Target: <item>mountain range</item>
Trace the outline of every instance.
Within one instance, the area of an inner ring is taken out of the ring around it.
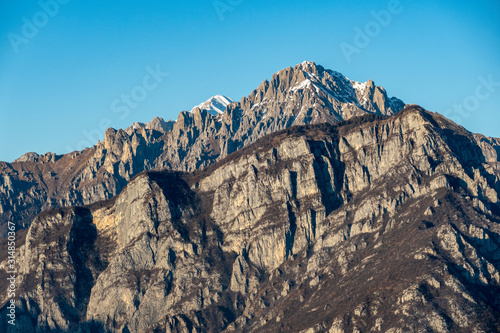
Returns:
[[[208,108],[195,107],[191,112],[181,112],[176,121],[166,121],[159,117],[146,124],[136,123],[124,130],[110,128],[106,131],[104,140],[91,148],[64,155],[27,153],[12,163],[0,162],[0,232],[4,234],[6,221],[13,221],[21,228],[27,227],[36,214],[47,208],[89,204],[101,200],[108,199],[118,194],[133,176],[145,170],[160,169],[191,171],[204,167],[216,161],[270,133],[296,125],[326,123],[334,123],[364,114],[390,115],[402,109],[405,104],[397,99],[388,97],[384,89],[369,81],[364,84],[349,80],[338,72],[327,70],[311,62],[305,62],[292,68],[284,69],[273,75],[270,81],[266,80],[247,97],[242,98],[240,102],[228,104],[224,113],[212,114],[215,107],[220,109],[230,100],[223,97],[213,99],[217,104],[204,103]]]
[[[361,84],[309,61],[277,72],[238,103],[219,95],[170,122],[157,117],[149,123],[136,123],[124,130],[107,129],[105,139],[91,148],[64,155],[28,153],[12,163],[0,163],[0,215],[4,234],[9,220],[17,223],[17,328],[24,332],[391,332],[500,332],[500,159],[500,140],[471,133],[441,115],[391,97],[371,80]],[[7,327],[7,249],[0,256],[1,327]]]

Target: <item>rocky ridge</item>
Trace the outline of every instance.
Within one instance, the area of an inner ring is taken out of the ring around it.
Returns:
[[[500,328],[500,223],[500,165],[497,157],[498,141],[471,134],[443,117],[414,106],[390,117],[370,115],[333,125],[326,124],[298,126],[271,134],[205,168],[190,172],[143,172],[134,177],[113,199],[78,208],[61,208],[44,212],[36,217],[18,246],[20,251],[19,268],[18,326],[25,332],[146,332],[362,332],[366,331],[497,332]],[[0,281],[4,281],[6,262],[0,264]],[[2,286],[0,293],[1,304],[5,304],[6,295]]]
[[[210,164],[270,133],[296,125],[324,123],[334,123],[364,114],[390,115],[402,109],[405,104],[396,98],[389,98],[383,88],[375,85],[372,81],[361,83],[349,80],[341,74],[310,62],[305,62],[294,67],[289,67],[273,75],[270,81],[266,80],[247,97],[242,98],[240,102],[229,104],[224,113],[213,115],[207,110],[196,108],[191,112],[181,112],[176,122],[155,118],[149,123],[136,123],[124,130],[107,129],[103,141],[90,148],[64,155],[46,154],[47,155],[27,154],[11,163],[0,162],[0,235],[5,235],[6,221],[14,221],[19,228],[26,228],[40,211],[50,208],[89,204],[101,200],[108,199],[119,193],[132,177],[144,170],[161,169],[192,171]]]

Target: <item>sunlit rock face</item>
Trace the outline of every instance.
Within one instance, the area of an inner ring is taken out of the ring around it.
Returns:
[[[5,235],[6,222],[13,221],[21,228],[27,228],[37,213],[45,209],[89,204],[110,198],[118,194],[133,176],[145,170],[162,169],[192,171],[210,164],[270,133],[296,125],[326,123],[334,123],[364,114],[390,115],[402,109],[405,104],[396,98],[389,98],[383,88],[374,85],[373,81],[362,83],[349,80],[341,74],[324,68],[311,62],[305,62],[294,67],[289,67],[273,75],[270,81],[266,80],[248,96],[237,102],[223,96],[216,96],[187,112],[181,112],[176,121],[166,121],[158,116],[148,123],[135,123],[123,130],[107,129],[104,140],[90,148],[64,155],[27,153],[12,163],[0,162],[0,235]]]
[[[368,115],[333,124],[312,124],[276,131],[224,157],[207,167],[190,172],[170,171],[146,171],[132,177],[114,198],[82,207],[59,208],[40,213],[18,241],[19,261],[17,306],[18,324],[23,331],[102,332],[407,332],[494,332],[500,328],[500,249],[499,182],[498,141],[472,134],[443,117],[411,105],[394,115]],[[212,116],[184,113],[184,123],[208,124]],[[1,288],[1,326],[6,327],[6,288]],[[122,133],[110,132],[105,144],[109,155]],[[7,261],[0,262],[0,281],[6,281]]]

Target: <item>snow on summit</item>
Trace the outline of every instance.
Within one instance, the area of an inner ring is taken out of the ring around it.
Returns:
[[[212,97],[203,103],[195,107],[190,111],[192,112],[197,107],[203,110],[207,110],[210,114],[215,115],[223,113],[226,109],[228,105],[234,102],[231,98],[225,96],[219,95],[217,95]]]

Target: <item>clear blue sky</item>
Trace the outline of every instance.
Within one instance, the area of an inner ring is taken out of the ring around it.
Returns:
[[[500,137],[500,1],[428,1],[402,0],[390,16],[390,22],[376,23],[372,13],[391,8],[391,1],[260,1],[241,0],[201,1],[129,1],[61,0],[59,7],[49,6],[46,15],[38,1],[1,0],[0,6],[0,160],[10,161],[28,151],[66,153],[71,149],[79,148],[87,141],[84,130],[97,139],[102,121],[116,128],[124,128],[136,121],[146,122],[157,116],[169,119],[216,94],[223,94],[237,100],[247,95],[264,80],[280,69],[308,60],[341,72],[351,79],[363,82],[370,79],[407,103],[417,103],[430,110],[447,114],[471,131]],[[125,114],[120,96],[133,93],[141,100]],[[157,84],[146,76],[157,68],[170,74]],[[355,40],[357,28],[371,33],[370,41]],[[348,44],[358,49],[347,58],[340,46]],[[462,105],[462,114],[452,110],[454,104]],[[478,77],[495,82],[486,86]],[[144,78],[150,91],[144,89]]]

